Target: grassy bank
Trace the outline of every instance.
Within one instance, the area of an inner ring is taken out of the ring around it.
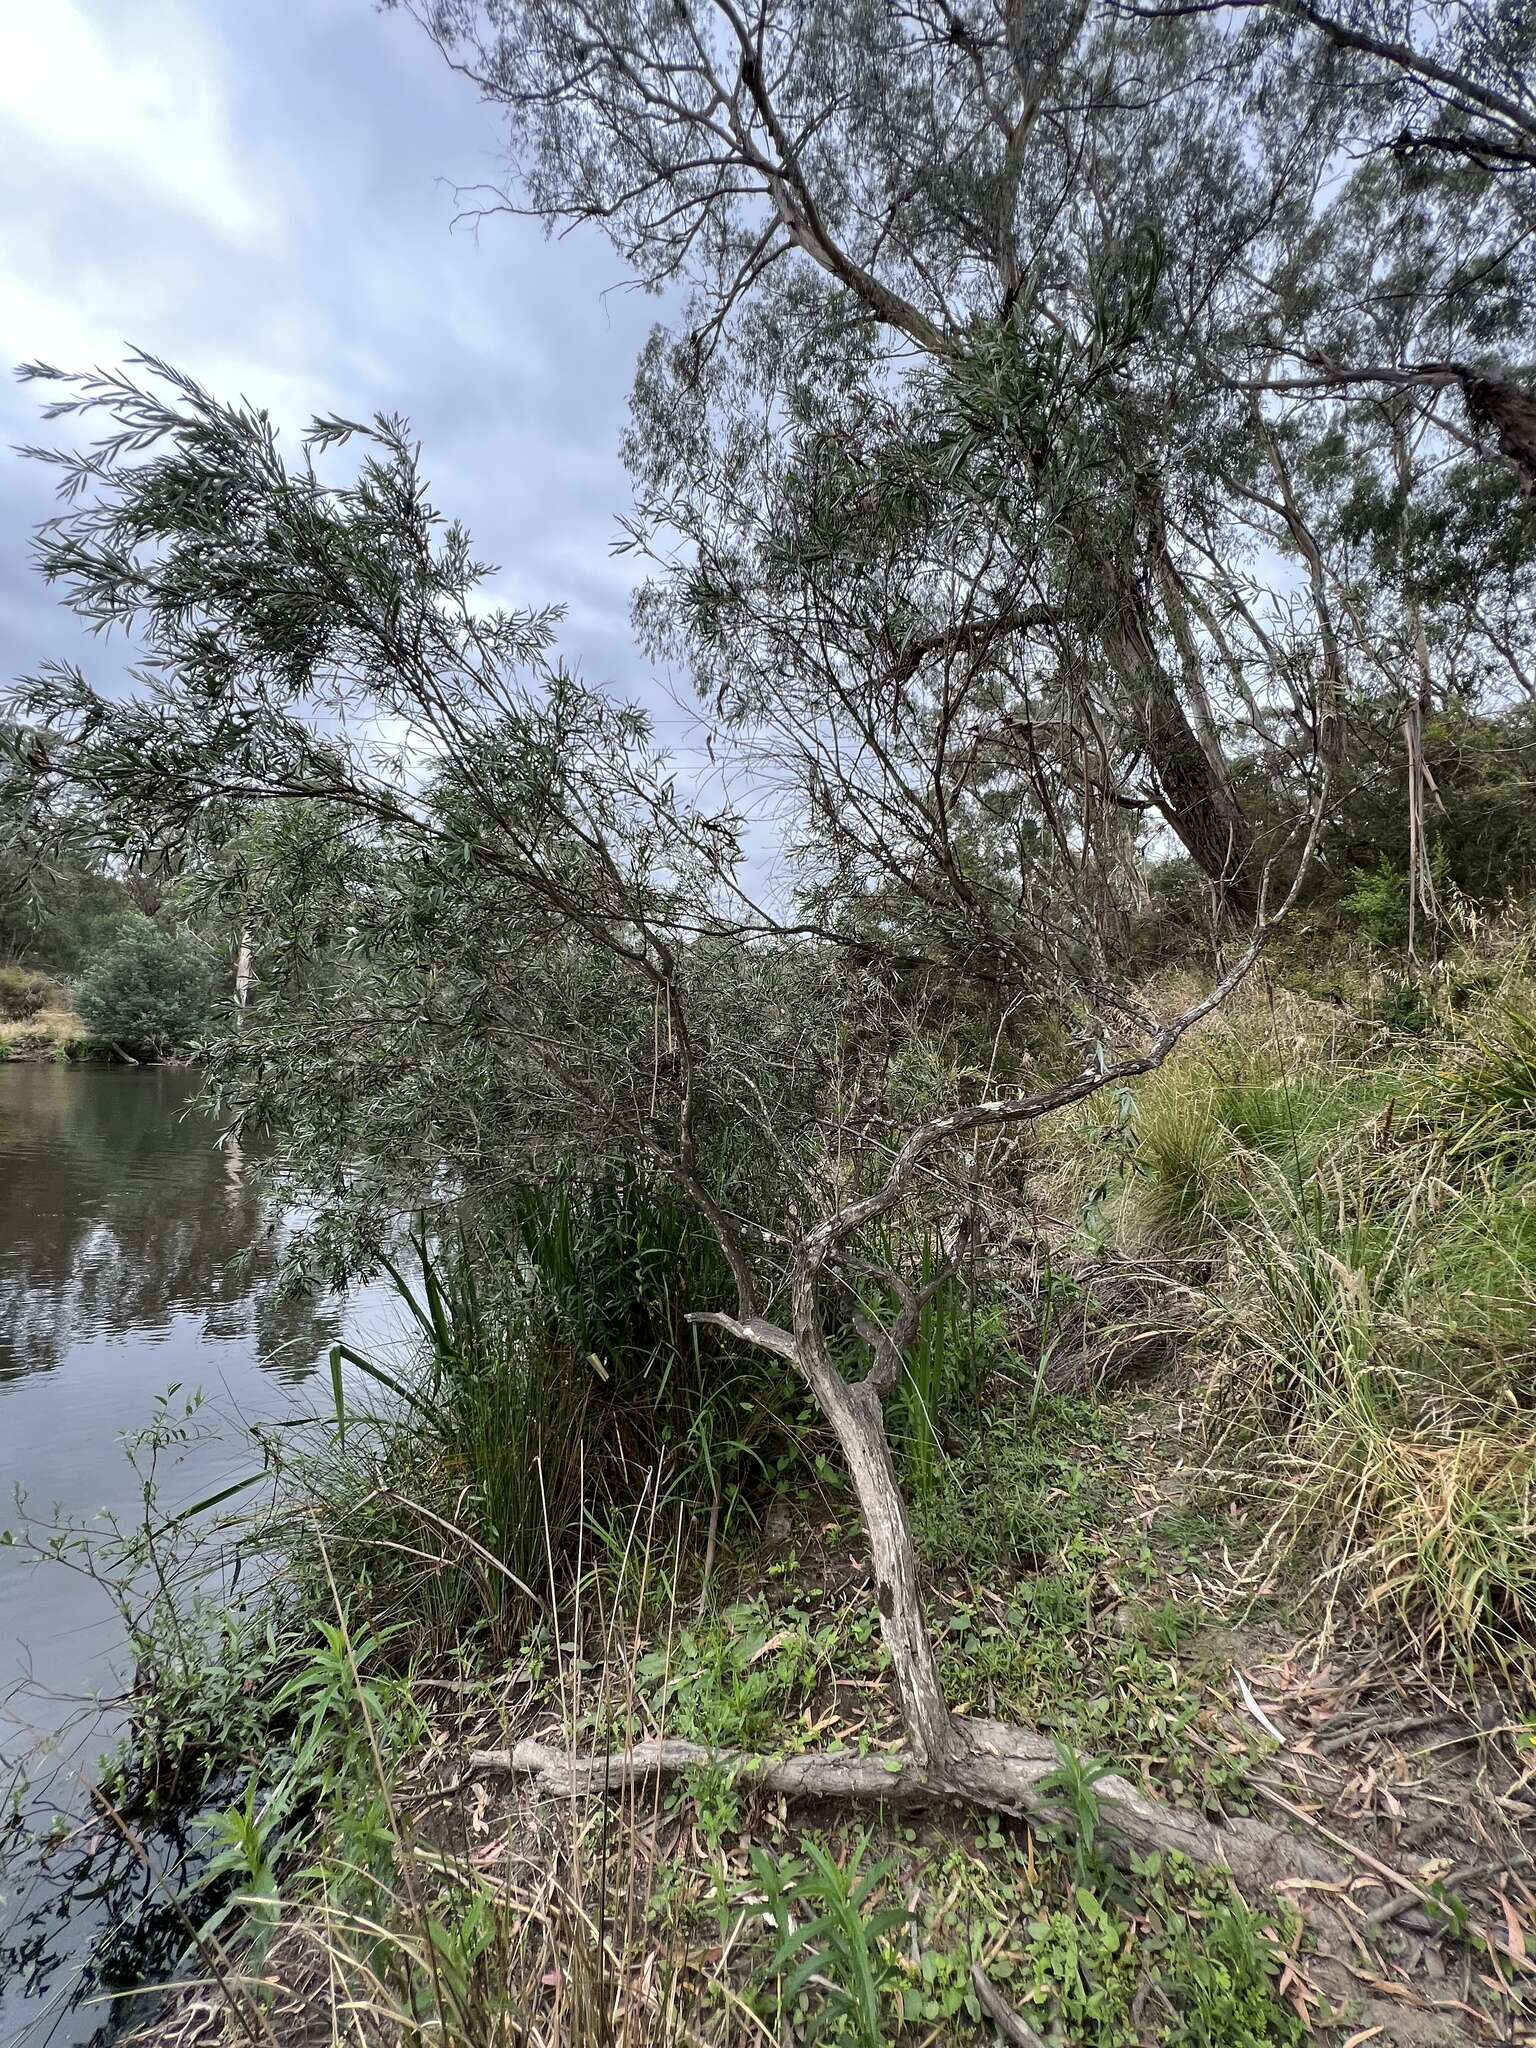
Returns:
[[[0,1019],[0,1060],[46,1060],[82,1057],[88,1052],[88,1042],[83,1023],[78,1014],[66,1008],[47,1007],[24,1019]]]
[[[893,1417],[946,1691],[955,1709],[1033,1727],[1061,1746],[1047,1805],[1029,1817],[804,1804],[702,1758],[669,1777],[549,1799],[500,1761],[530,1739],[572,1759],[663,1738],[775,1756],[890,1757],[899,1739],[863,1537],[841,1469],[788,1375],[685,1319],[726,1287],[711,1241],[661,1187],[638,1177],[551,1191],[397,1268],[421,1331],[422,1367],[406,1384],[361,1358],[337,1358],[339,1414],[306,1449],[274,1441],[271,1508],[238,1539],[282,1568],[214,1618],[143,1614],[137,1739],[107,1789],[128,1828],[171,1805],[211,1811],[208,1870],[181,1902],[187,1971],[207,1986],[154,2023],[155,2041],[685,2042],[1204,2044],[1519,2040],[1532,1913],[1533,1359],[1536,1218],[1536,1025],[1519,956],[1336,1002],[1258,986],[1146,1085],[1044,1137],[1010,1231],[927,1309]],[[1336,1857],[1337,1877],[1249,1898],[1178,1856],[1126,1856],[1094,1790],[1109,1769],[1181,1811],[1294,1824]]]
[[[1342,1607],[1387,1622],[1434,1663],[1456,1662],[1469,1682],[1491,1667],[1527,1668],[1536,1619],[1536,1033],[1531,986],[1519,957],[1499,970],[1455,971],[1417,991],[1381,990],[1362,1017],[1257,990],[1137,1095],[1124,1114],[1084,1126],[1078,1158],[1114,1153],[1115,1166],[1094,1200],[1094,1226],[1125,1255],[1154,1261],[1170,1294],[1193,1310],[1184,1358],[1213,1422],[1213,1454],[1243,1467],[1272,1513],[1263,1559],[1335,1618]]]

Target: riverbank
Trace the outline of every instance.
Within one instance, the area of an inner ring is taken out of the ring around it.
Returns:
[[[25,1019],[0,1019],[0,1061],[32,1062],[84,1058],[90,1056],[91,1049],[82,1019],[71,1009],[48,1007]]]
[[[145,2038],[331,2039],[342,2014],[371,2041],[734,2041],[1186,2043],[1519,2042],[1531,1982],[1533,1465],[1529,1416],[1536,1160],[1536,1030],[1520,957],[1342,1003],[1260,987],[1131,1098],[1081,1116],[1031,1159],[1034,1204],[966,1288],[934,1305],[893,1417],[946,1695],[965,1725],[1015,1721],[1052,1747],[1022,1810],[969,1809],[931,1798],[902,1745],[862,1531],[832,1447],[781,1377],[730,1384],[725,1349],[682,1386],[679,1305],[713,1282],[649,1191],[542,1197],[523,1218],[517,1286],[495,1298],[482,1261],[437,1268],[415,1303],[432,1342],[424,1380],[349,1402],[324,1454],[294,1460],[252,1547],[283,1558],[279,1589],[174,1642],[140,1701],[138,1758],[115,1787],[123,1809],[245,1776],[217,1825],[211,1878],[186,1906],[192,1991]],[[1302,1871],[1240,1891],[1172,1845],[1263,1821]],[[1127,1786],[1158,1803],[1169,1847],[1129,1852],[1120,1824]],[[841,1791],[793,1792],[798,1759],[846,1758]],[[671,1439],[631,1437],[665,1383],[680,1401]]]
[[[1050,1396],[989,1434],[917,1510],[950,1699],[967,1715],[1019,1715],[1187,1815],[1275,1818],[1334,1862],[1332,1872],[1243,1900],[1220,1875],[1171,1855],[1125,1859],[1092,1773],[1069,1769],[1029,1819],[909,1802],[894,1778],[900,1743],[856,1517],[831,1471],[782,1500],[768,1530],[723,1545],[707,1587],[673,1519],[651,1502],[513,1657],[488,1670],[471,1658],[411,1669],[385,1634],[321,1627],[289,1681],[298,1780],[271,1779],[228,1822],[225,1867],[255,1919],[240,1942],[224,1922],[202,1941],[204,1983],[142,2037],[157,2045],[223,2038],[328,2041],[342,2011],[380,2043],[427,2031],[449,2040],[991,2042],[1006,2006],[1023,2041],[1235,2043],[1515,2041],[1525,1988],[1530,1832],[1528,1695],[1430,1680],[1397,1639],[1352,1616],[1298,1631],[1297,1597],[1254,1578],[1268,1523],[1237,1474],[1213,1467],[1184,1382],[1092,1401]],[[888,1805],[797,1800],[707,1759],[717,1749],[788,1758],[831,1749],[893,1773]],[[644,1743],[695,1744],[694,1758],[661,1777],[584,1787],[565,1772],[578,1758]]]
[[[292,1224],[259,1183],[260,1147],[220,1148],[218,1124],[196,1108],[200,1077],[183,1068],[17,1061],[0,1064],[0,1530],[13,1534],[0,1556],[0,2038],[11,2048],[80,2048],[101,2025],[103,1981],[117,1987],[172,1961],[187,1937],[176,1922],[140,1950],[134,1928],[141,1905],[165,1918],[171,1911],[125,1842],[81,1872],[77,1861],[94,1836],[96,1759],[125,1735],[134,1680],[150,1673],[111,1589],[81,1569],[78,1549],[51,1550],[72,1531],[109,1543],[113,1521],[132,1538],[153,1498],[166,1519],[262,1468],[250,1425],[292,1436],[297,1422],[329,1407],[329,1347],[346,1340],[388,1356],[393,1323],[381,1292],[287,1299],[278,1273]],[[45,1863],[34,1853],[34,1833],[54,1846]],[[29,1535],[45,1555],[30,1561]]]

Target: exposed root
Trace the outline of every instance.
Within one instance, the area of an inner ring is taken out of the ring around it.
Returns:
[[[740,1781],[791,1799],[877,1804],[906,1809],[952,1803],[1022,1818],[1059,1820],[1062,1811],[1043,1784],[1059,1769],[1060,1755],[1045,1739],[1009,1724],[955,1717],[951,1750],[941,1764],[923,1764],[906,1751],[868,1755],[820,1753],[780,1758],[674,1740],[641,1742],[622,1752],[584,1758],[538,1740],[524,1739],[509,1749],[471,1752],[470,1767],[528,1776],[545,1794],[565,1796],[610,1792],[647,1779],[675,1777],[699,1766],[726,1770]],[[1151,1800],[1118,1775],[1099,1777],[1093,1787],[1111,1855],[1178,1850],[1197,1863],[1225,1868],[1240,1884],[1263,1887],[1292,1878],[1336,1883],[1342,1872],[1326,1853],[1295,1835],[1256,1820],[1234,1819],[1219,1824]]]

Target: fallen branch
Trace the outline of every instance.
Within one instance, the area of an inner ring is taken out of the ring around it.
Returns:
[[[1043,2040],[1001,1996],[978,1964],[972,1964],[971,1983],[976,1996],[1002,2038],[1013,2048],[1044,2048]]]
[[[645,1780],[678,1776],[700,1767],[727,1771],[737,1780],[789,1799],[875,1804],[907,1809],[953,1803],[1055,1825],[1063,1817],[1047,1783],[1060,1768],[1060,1754],[1043,1738],[1007,1724],[956,1717],[953,1743],[941,1766],[924,1766],[904,1751],[867,1755],[820,1752],[801,1756],[773,1757],[675,1740],[639,1742],[623,1752],[583,1757],[538,1740],[524,1739],[508,1749],[471,1752],[469,1767],[530,1777],[546,1795],[565,1797],[613,1792]],[[1197,1863],[1218,1866],[1249,1886],[1269,1886],[1289,1878],[1336,1881],[1341,1873],[1328,1856],[1301,1838],[1256,1820],[1234,1819],[1218,1824],[1149,1799],[1119,1775],[1097,1779],[1094,1789],[1111,1854],[1178,1850]]]

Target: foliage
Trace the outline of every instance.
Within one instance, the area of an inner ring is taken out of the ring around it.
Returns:
[[[13,967],[0,967],[0,1021],[20,1021],[30,1019],[46,1006],[53,991],[53,984],[47,975],[36,970]]]
[[[932,1500],[939,1485],[939,1468],[957,1437],[967,1435],[975,1421],[979,1396],[999,1345],[996,1318],[976,1303],[974,1281],[968,1288],[957,1274],[944,1284],[922,1311],[896,1390],[893,1435],[915,1500]],[[935,1263],[932,1252],[926,1250],[918,1270],[922,1281],[932,1280]]]
[[[1410,931],[1410,890],[1407,874],[1401,866],[1383,854],[1372,870],[1360,872],[1342,907],[1346,916],[1373,944],[1399,951],[1406,947]]]
[[[886,2014],[896,1976],[890,1952],[891,1938],[905,1926],[909,1915],[899,1907],[875,1905],[876,1896],[888,1883],[896,1866],[888,1859],[865,1865],[868,1836],[855,1840],[841,1863],[821,1843],[807,1838],[801,1856],[771,1856],[759,1848],[751,1852],[751,1867],[779,1939],[767,1971],[779,1981],[778,2008],[792,2013],[814,1980],[822,1986],[817,2036],[825,2034],[828,2022],[839,2027],[838,2037],[864,2048],[882,2048],[888,2038]]]
[[[1145,2037],[1136,2017],[1139,2004],[1159,2010],[1157,2040],[1171,2048],[1265,2048],[1265,2044],[1299,2043],[1307,2037],[1300,2021],[1276,2001],[1282,1954],[1272,1932],[1240,1899],[1202,1878],[1177,1856],[1146,1859],[1138,1870],[1137,1933],[1133,1934],[1113,1888],[1079,1882],[1070,1888],[1064,1904],[1034,1920],[1021,1973],[1030,2011],[1041,2008],[1058,2016],[1067,2038],[1106,2048],[1128,2048]]]
[[[15,795],[9,800],[0,779],[0,959],[52,977],[76,976],[131,926],[140,908],[126,882],[104,870],[82,852],[51,849],[47,861],[32,860],[24,852],[23,832],[14,815]],[[3,757],[4,725],[0,719],[0,753]]]
[[[1531,1017],[1507,992],[1491,1005],[1421,1011],[1388,1060],[1339,1050],[1282,1068],[1255,1058],[1179,1062],[1145,1091],[1120,1219],[1132,1235],[1219,1261],[1215,1311],[1238,1404],[1227,1403],[1226,1427],[1243,1417],[1276,1491],[1272,1542],[1410,1629],[1434,1652],[1474,1662],[1523,1660],[1536,1640],[1536,1458],[1527,1419],[1536,1300],[1532,1290],[1533,1065]]]
[[[495,1211],[495,1241],[504,1271],[527,1270],[526,1309],[571,1356],[591,1360],[594,1433],[614,1470],[660,1471],[670,1492],[691,1510],[753,1498],[790,1450],[803,1397],[781,1360],[747,1352],[689,1316],[731,1297],[731,1274],[717,1239],[670,1179],[634,1165],[595,1178],[572,1165]]]
[[[70,381],[49,414],[103,419],[94,449],[57,453],[64,507],[38,536],[39,565],[87,625],[131,632],[155,687],[120,697],[59,664],[22,684],[8,734],[20,841],[97,879],[187,864],[178,913],[248,940],[263,969],[246,1028],[211,1047],[212,1085],[236,1129],[277,1129],[290,1186],[317,1203],[306,1271],[356,1273],[421,1209],[418,1373],[337,1351],[335,1447],[289,1473],[297,1626],[255,1649],[272,1698],[225,1719],[270,1747],[224,1815],[213,1877],[242,1887],[265,1983],[288,1885],[346,1925],[338,1953],[409,2038],[509,2038],[531,2011],[611,2039],[622,1968],[603,1879],[517,1921],[480,1883],[475,1855],[446,1875],[401,1828],[389,1726],[422,1737],[401,1684],[418,1647],[558,1669],[575,1736],[608,1728],[560,1611],[629,1587],[630,1541],[646,1499],[709,1531],[787,1462],[802,1380],[844,1449],[883,1568],[854,1620],[735,1604],[651,1634],[620,1703],[713,1740],[768,1740],[848,1663],[883,1678],[940,1771],[950,1702],[1017,1711],[1212,1808],[1244,1791],[1235,1753],[1193,1757],[1192,1621],[1116,1508],[1128,1462],[1045,1395],[1052,1293],[1022,1420],[995,1399],[979,1438],[994,1331],[962,1330],[957,1278],[980,1222],[1016,1220],[1034,1124],[1155,1069],[1252,964],[1267,929],[1161,1030],[1126,974],[1182,934],[1247,923],[1306,883],[1298,823],[1331,800],[1317,906],[1396,946],[1410,876],[1488,902],[1527,876],[1531,641],[1531,405],[1511,377],[1533,334],[1524,193],[1523,30],[1445,10],[1408,26],[1434,62],[1358,28],[1320,53],[1302,17],[1045,9],[996,31],[953,12],[789,0],[762,10],[450,0],[421,16],[507,117],[528,204],[551,220],[601,220],[647,283],[684,286],[683,332],[656,335],[639,369],[630,442],[642,633],[689,664],[729,753],[725,786],[764,792],[792,872],[765,909],[743,815],[656,748],[647,719],[558,665],[552,611],[489,606],[468,536],[431,507],[405,421],[321,418],[290,458],[269,419],[151,361]],[[1378,1041],[1298,1079],[1291,1056],[1195,1058],[1116,1103],[1083,1211],[1221,1291],[1212,1324],[1276,1502],[1270,1538],[1459,1656],[1519,1656],[1532,1633],[1530,1028],[1520,1014],[1394,1060]],[[1279,1940],[1207,1879],[1149,1861],[1119,1893],[1102,1860],[1095,1766],[1063,1747],[1064,1854],[1009,1940],[1022,2001],[1070,2039],[1206,2043],[1296,2039],[1273,1994]],[[813,2024],[870,2045],[904,2020],[895,1864],[860,1842],[760,1863],[781,2006],[829,1982]],[[135,926],[85,977],[81,1013],[97,1036],[156,1057],[198,1031],[210,988],[166,921]],[[172,1783],[206,1787],[232,1731],[213,1724],[248,1638],[189,1631],[140,1733]],[[940,1621],[928,1634],[885,1433],[891,1401]],[[716,1771],[700,1825],[713,1854],[740,1810]]]
[[[581,1527],[621,1526],[643,1501],[686,1513],[690,1547],[704,1541],[704,1516],[728,1527],[733,1507],[752,1501],[788,1457],[801,1395],[777,1363],[746,1361],[686,1320],[690,1302],[717,1300],[728,1281],[717,1245],[666,1184],[632,1171],[592,1181],[569,1169],[535,1195],[515,1196],[435,1247],[423,1231],[411,1243],[412,1264],[388,1260],[390,1276],[422,1342],[420,1366],[388,1368],[344,1346],[333,1353],[339,1440],[297,1466],[300,1549],[309,1516],[319,1512],[352,1613],[410,1620],[418,1643],[465,1646],[483,1632],[496,1647],[510,1649],[529,1619],[563,1591]],[[383,1392],[364,1409],[346,1389],[347,1369]]]
[[[421,1362],[392,1371],[343,1345],[331,1355],[338,1425],[336,1443],[293,1463],[289,1512],[296,1559],[316,1582],[335,1580],[350,1615],[394,1631],[407,1623],[414,1646],[446,1651],[484,1635],[493,1649],[510,1649],[532,1616],[545,1608],[556,1565],[562,1567],[584,1513],[584,1422],[592,1373],[586,1358],[564,1347],[526,1313],[514,1276],[472,1240],[462,1236],[441,1251],[416,1240],[417,1276],[393,1266],[396,1291],[409,1308],[421,1339]],[[361,1410],[342,1380],[346,1364],[380,1392]]]
[[[1529,764],[1505,757],[1491,729],[1531,687],[1532,435],[1524,383],[1533,301],[1519,166],[1530,164],[1529,37],[1513,15],[1492,30],[1465,0],[1407,25],[1373,5],[1347,38],[1267,10],[1046,11],[1026,52],[987,8],[958,35],[942,10],[900,18],[864,7],[850,24],[823,0],[687,13],[458,1],[412,11],[501,117],[523,201],[552,224],[593,223],[639,279],[681,294],[680,315],[641,358],[627,454],[639,498],[628,545],[653,568],[639,615],[656,648],[687,657],[716,712],[773,743],[788,692],[861,732],[860,749],[811,748],[801,762],[835,852],[826,901],[875,930],[890,916],[864,823],[889,818],[937,889],[902,907],[914,948],[960,960],[946,886],[961,877],[1019,981],[1040,957],[1007,917],[1060,858],[1081,863],[1087,924],[1114,943],[1135,897],[1136,807],[1158,816],[1213,893],[1251,905],[1257,861],[1322,756],[1347,794],[1331,854],[1337,875],[1406,857],[1406,836],[1355,819],[1441,782],[1443,734],[1427,738],[1434,781],[1404,766],[1403,689],[1475,764],[1445,777],[1456,881],[1477,897],[1505,888],[1507,834],[1529,847]],[[984,757],[985,775],[928,778],[935,743],[951,768]],[[1130,101],[1106,83],[1130,69],[1156,86]]]
[[[1075,1539],[1101,1528],[1112,1512],[1120,1461],[1098,1404],[1046,1396],[1025,1415],[1010,1411],[1007,1396],[964,1435],[942,1469],[939,1487],[917,1510],[922,1547],[932,1559],[959,1562],[991,1580],[1012,1579],[1050,1564]]]
[[[1527,900],[1536,888],[1536,830],[1532,824],[1536,769],[1536,724],[1530,704],[1499,705],[1482,712],[1454,700],[1424,721],[1424,761],[1434,789],[1426,827],[1430,867],[1437,895],[1489,908]],[[1325,845],[1325,859],[1315,871],[1310,895],[1320,908],[1333,905],[1379,947],[1400,950],[1407,940],[1407,852],[1409,841],[1409,784],[1398,750],[1385,745],[1363,758],[1347,802]]]
[[[187,1049],[208,1021],[212,998],[212,969],[203,949],[182,935],[141,919],[93,963],[76,988],[76,1003],[87,1030],[98,1040],[118,1046],[138,1060],[157,1060]]]
[[[1220,1227],[1240,1223],[1271,1179],[1296,1184],[1328,1129],[1355,1109],[1317,1074],[1282,1072],[1270,1058],[1238,1055],[1206,1068],[1191,1062],[1140,1098],[1136,1109],[1131,1210],[1144,1227],[1161,1242],[1198,1246]]]

